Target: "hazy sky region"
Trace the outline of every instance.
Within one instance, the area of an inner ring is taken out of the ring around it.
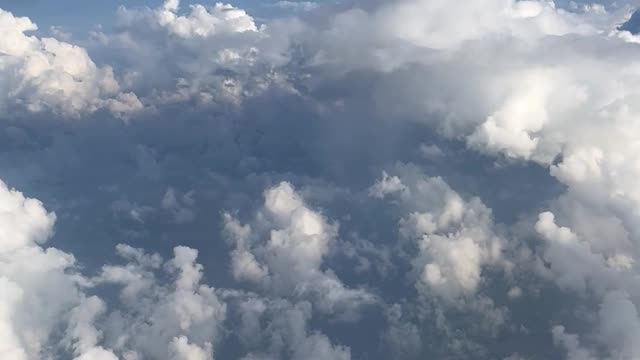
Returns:
[[[5,360],[412,360],[640,360],[640,170],[640,14],[638,1],[444,0],[237,1],[232,3],[169,0],[163,1],[0,0],[0,359]]]

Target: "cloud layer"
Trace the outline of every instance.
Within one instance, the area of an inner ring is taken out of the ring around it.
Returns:
[[[12,360],[51,359],[111,360],[312,359],[572,359],[624,360],[640,358],[640,289],[638,283],[640,192],[639,124],[640,48],[632,2],[594,4],[532,0],[445,1],[435,0],[353,1],[334,3],[279,1],[271,8],[292,10],[270,19],[251,15],[253,11],[222,3],[185,5],[169,0],[155,7],[119,7],[112,20],[85,35],[39,30],[34,19],[0,10],[0,222],[0,358]]]

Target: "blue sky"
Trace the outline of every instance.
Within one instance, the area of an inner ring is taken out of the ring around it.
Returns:
[[[57,1],[41,0],[0,0],[0,7],[13,12],[17,15],[29,17],[39,25],[41,32],[52,26],[61,26],[69,32],[79,35],[90,30],[97,24],[109,25],[112,21],[116,10],[121,4],[131,8],[141,6],[157,7],[163,1],[151,0],[128,0],[124,1],[116,0],[87,1],[83,0],[61,0]],[[269,6],[277,1],[263,0],[237,0],[225,2],[247,10],[257,18],[274,16],[278,14],[279,10]],[[180,5],[185,7],[192,3],[201,3],[195,0],[183,0]],[[202,4],[211,5],[216,1],[210,1]]]
[[[158,0],[128,0],[124,1],[112,0],[93,1],[77,0],[60,0],[56,1],[42,0],[0,0],[0,7],[13,12],[17,15],[28,16],[39,25],[42,32],[52,26],[61,26],[69,32],[80,35],[91,29],[97,24],[109,24],[112,20],[118,6],[123,5],[131,8],[139,6],[155,7],[163,2]],[[272,5],[278,0],[236,0],[232,1],[222,1],[244,9],[257,18],[270,18],[282,15],[282,9],[276,8]],[[599,1],[598,3],[607,5],[614,4],[618,6],[628,3],[633,4],[638,0],[626,0],[624,1]],[[589,4],[593,2],[587,0],[567,1],[562,0],[555,2],[560,6],[568,6],[571,2],[580,4],[582,3]],[[196,0],[182,0],[181,5],[185,7],[192,3],[201,3]],[[215,3],[216,1],[202,2],[207,5]],[[319,4],[324,1],[315,1]]]
[[[46,29],[50,26],[62,26],[72,31],[76,31],[85,30],[98,23],[108,23],[112,18],[117,7],[125,2],[108,0],[102,1],[65,0],[55,1],[30,0],[2,0],[2,7],[15,13],[15,15],[28,16],[38,23],[42,29]],[[129,0],[125,3],[129,6],[134,6],[149,5],[160,2],[154,1]]]

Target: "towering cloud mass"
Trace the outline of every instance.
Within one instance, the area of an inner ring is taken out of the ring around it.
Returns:
[[[37,27],[38,15],[0,12],[0,358],[11,360],[62,359],[98,360],[329,359],[383,359],[626,360],[640,358],[640,274],[636,259],[640,256],[640,41],[634,4],[624,1],[597,3],[533,0],[272,1],[250,10],[226,3],[187,4],[171,0],[139,7],[120,6],[110,22],[85,33],[63,34],[64,23],[48,32]]]

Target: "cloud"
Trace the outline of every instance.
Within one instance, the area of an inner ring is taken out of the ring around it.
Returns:
[[[433,293],[448,301],[455,301],[459,298],[474,294],[481,283],[481,273],[484,266],[499,263],[502,259],[502,248],[504,240],[494,233],[491,211],[477,198],[465,201],[440,178],[430,178],[423,175],[416,168],[400,166],[399,171],[403,177],[390,176],[385,172],[379,181],[370,188],[371,196],[397,198],[401,209],[404,213],[399,222],[399,231],[403,236],[415,241],[420,252],[413,261],[416,271],[419,275],[416,286],[423,289],[425,294]]]
[[[170,345],[172,356],[171,354],[171,359],[180,360],[203,360],[212,359],[213,357],[211,345],[210,343],[206,343],[205,349],[199,347],[199,346],[188,343],[188,339],[183,336],[174,338]]]
[[[164,264],[159,256],[145,254],[142,250],[123,245],[117,247],[119,255],[129,262],[125,266],[106,265],[97,277],[88,278],[79,273],[73,256],[57,249],[40,247],[52,234],[56,214],[46,212],[41,202],[28,198],[0,183],[3,210],[0,217],[4,221],[0,259],[0,286],[4,289],[0,309],[0,331],[3,335],[0,350],[4,357],[12,359],[32,359],[56,356],[58,344],[62,345],[77,359],[118,359],[114,352],[130,356],[153,356],[167,359],[167,343],[175,349],[177,356],[190,356],[189,351],[198,354],[197,345],[186,343],[187,334],[204,347],[202,354],[211,354],[211,342],[225,316],[225,305],[218,300],[213,289],[200,284],[202,266],[196,263],[197,251],[186,247],[175,247],[173,260],[165,263],[166,270],[175,277],[175,282],[164,286],[153,274]],[[103,284],[115,284],[122,288],[120,297],[124,307],[112,311],[105,301],[90,293],[94,287]],[[66,329],[61,336],[58,329]]]
[[[375,297],[364,290],[347,288],[330,269],[325,271],[321,270],[324,258],[328,255],[337,235],[337,224],[332,224],[320,213],[309,208],[301,197],[288,182],[284,182],[264,192],[264,207],[257,213],[253,224],[242,225],[228,213],[224,216],[226,234],[235,248],[232,253],[231,271],[237,280],[248,281],[265,288],[269,292],[293,298],[309,299],[322,311],[330,313],[357,310],[359,306],[375,302]]]
[[[67,331],[68,343],[70,344],[76,359],[102,359],[107,360],[118,359],[113,353],[97,345],[102,338],[102,333],[94,327],[94,323],[97,317],[105,312],[105,305],[98,297],[90,297],[86,299],[83,299],[81,303],[70,312]]]
[[[463,2],[454,8],[444,1],[433,1],[417,0],[389,4],[381,7],[375,13],[375,23],[387,26],[391,36],[422,46],[441,49],[456,46],[465,41],[473,40],[493,34],[512,32],[517,36],[528,37],[537,37],[547,35],[561,35],[575,31],[586,32],[590,30],[588,25],[580,26],[572,26],[574,22],[570,16],[564,16],[555,11],[553,3],[534,1],[505,1],[499,0],[485,2],[481,4],[470,1]],[[427,14],[427,19],[420,19],[419,14]]]
[[[555,326],[552,330],[553,338],[556,343],[561,346],[565,348],[567,352],[567,359],[570,360],[586,359],[588,360],[595,359],[591,353],[587,350],[581,347],[578,340],[576,335],[566,333],[564,326]]]
[[[635,340],[640,334],[640,324],[636,307],[629,299],[628,295],[623,292],[612,292],[606,296],[601,306],[599,314],[602,323],[601,326],[604,338],[609,344],[613,344],[616,351],[615,356],[619,358],[631,358],[636,357],[640,354],[640,350]]]
[[[169,34],[185,38],[197,36],[205,37],[223,33],[230,33],[252,31],[259,31],[253,19],[243,10],[227,4],[217,3],[209,9],[202,5],[198,4],[191,6],[189,14],[183,16],[178,14],[180,6],[180,0],[166,0],[162,6],[152,11],[148,9],[140,10],[128,10],[122,6],[119,10],[119,19],[122,24],[133,23],[141,21],[148,21],[153,25],[165,29]]]
[[[235,107],[245,96],[261,92],[272,83],[282,82],[281,75],[272,69],[272,63],[282,63],[289,40],[285,35],[280,35],[277,28],[271,29],[264,26],[258,26],[254,18],[241,9],[228,4],[217,3],[209,7],[200,4],[190,5],[188,12],[183,12],[178,1],[169,0],[157,8],[146,7],[129,9],[121,5],[116,15],[116,27],[114,32],[95,31],[92,35],[96,51],[104,54],[114,62],[120,64],[120,69],[128,86],[151,108],[169,104],[180,104],[190,100],[204,107]],[[151,54],[167,54],[158,57]]]
[[[621,359],[637,357],[637,267],[640,205],[637,128],[638,40],[630,27],[633,8],[626,5],[504,0],[446,2],[438,0],[350,1],[319,7],[309,2],[278,2],[276,6],[315,9],[310,14],[283,13],[270,20],[226,4],[184,6],[171,0],[156,7],[119,8],[113,23],[96,28],[86,39],[77,33],[71,38],[52,27],[54,39],[41,36],[32,20],[0,10],[0,27],[6,34],[0,44],[0,176],[43,203],[0,183],[0,356],[14,359],[67,358],[90,359],[303,359],[396,358]]]
[[[274,6],[284,9],[295,11],[310,11],[318,8],[319,4],[315,2],[309,1],[277,1]]]
[[[122,91],[111,67],[106,66],[102,67],[96,65],[84,48],[52,38],[41,38],[26,33],[37,30],[37,26],[27,17],[16,17],[9,12],[0,9],[0,26],[5,34],[0,45],[0,70],[3,75],[3,80],[0,84],[0,110],[4,113],[11,111],[28,111],[32,112],[51,111],[73,117],[102,109],[106,109],[119,116],[124,116],[128,113],[140,110],[143,106],[134,93]]]
[[[316,331],[310,332],[309,328],[312,317],[312,304],[306,301],[296,302],[291,302],[281,299],[271,300],[244,293],[232,292],[226,294],[231,302],[238,304],[241,322],[237,329],[239,333],[241,342],[245,343],[249,351],[242,359],[276,359],[285,357],[297,360],[309,358],[314,359],[334,359],[347,360],[352,358],[349,348],[331,343],[330,339],[325,335]],[[256,348],[260,343],[268,342],[266,349]]]
[[[159,358],[178,359],[192,352],[201,356],[212,353],[212,345],[225,318],[226,306],[218,299],[214,289],[201,283],[202,273],[202,266],[196,263],[197,251],[186,247],[175,247],[173,258],[163,264],[157,255],[146,255],[141,250],[123,246],[119,246],[120,255],[131,262],[125,265],[106,265],[93,281],[96,285],[105,284],[113,284],[122,288],[120,295],[123,306],[109,314],[104,321],[106,341],[121,353],[137,354],[136,356],[153,356]],[[156,274],[161,264],[173,278],[173,282],[165,285],[159,281]]]
[[[73,269],[75,262],[73,256],[53,248],[46,249],[40,246],[52,235],[55,214],[47,212],[38,200],[26,198],[22,193],[7,187],[5,183],[0,182],[0,193],[2,208],[0,215],[2,226],[0,254],[0,286],[3,290],[0,302],[0,331],[3,335],[0,350],[3,355],[17,359],[27,359],[36,358],[46,349],[49,338],[60,323],[67,311],[79,301],[80,295]]]
[[[176,222],[183,223],[193,221],[194,217],[196,216],[192,208],[194,207],[193,190],[185,194],[180,198],[177,197],[173,188],[168,188],[161,201],[162,208],[172,213]]]
[[[585,291],[589,282],[597,289],[607,282],[608,275],[604,259],[598,254],[594,254],[590,247],[589,243],[582,241],[569,229],[565,227],[560,227],[555,224],[555,218],[553,214],[548,211],[539,215],[539,219],[535,226],[537,230],[549,243],[545,258],[550,264],[552,270],[557,275],[555,280],[561,287],[568,287],[580,291]],[[571,261],[566,261],[569,259],[574,259]]]

